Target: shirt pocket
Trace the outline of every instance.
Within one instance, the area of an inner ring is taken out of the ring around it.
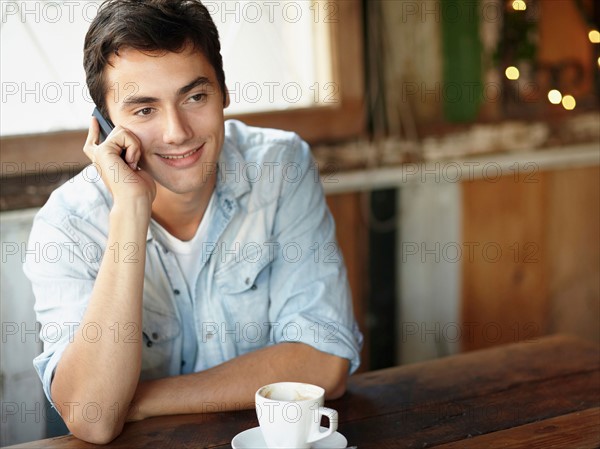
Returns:
[[[143,308],[142,343],[142,369],[141,380],[145,380],[161,378],[178,374],[173,367],[177,366],[181,354],[180,341],[181,327],[178,318],[172,314],[146,307]]]
[[[246,254],[244,258],[227,264],[215,273],[215,282],[224,313],[226,330],[220,338],[227,343],[233,343],[236,355],[240,355],[265,346],[269,343],[269,338],[271,326],[269,322],[270,288],[270,265],[273,258],[268,254],[258,249],[254,252]]]

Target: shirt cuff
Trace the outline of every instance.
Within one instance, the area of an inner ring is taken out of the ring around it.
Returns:
[[[44,352],[34,359],[33,364],[36,371],[42,382],[43,391],[53,408],[54,406],[51,396],[51,385],[54,375],[56,367],[66,347],[66,345],[56,349],[53,353]]]
[[[358,368],[360,364],[360,353],[363,343],[363,337],[358,328],[357,324],[354,322],[351,330],[335,321],[327,321],[312,317],[300,315],[289,321],[276,323],[277,327],[274,331],[275,343],[291,342],[302,343],[306,344],[322,352],[350,360],[349,374],[354,373]]]

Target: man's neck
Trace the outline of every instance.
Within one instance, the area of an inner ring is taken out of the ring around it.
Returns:
[[[202,190],[198,192],[192,192],[185,194],[178,194],[170,191],[157,184],[157,194],[152,207],[152,218],[156,220],[162,227],[175,237],[183,241],[191,240],[194,236],[208,206],[211,197],[215,187],[215,181],[206,184]]]

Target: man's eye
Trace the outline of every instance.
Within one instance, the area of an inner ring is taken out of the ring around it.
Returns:
[[[190,101],[195,102],[200,102],[205,100],[206,96],[206,94],[204,93],[197,93],[199,94],[192,95],[189,99]]]
[[[150,115],[152,111],[152,108],[148,107],[141,109],[135,113],[137,114],[135,115],[145,116]]]

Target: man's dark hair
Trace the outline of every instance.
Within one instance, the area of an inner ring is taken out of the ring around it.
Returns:
[[[86,35],[84,47],[84,67],[86,74],[86,80],[92,99],[104,115],[108,116],[105,99],[107,88],[104,78],[104,70],[111,55],[118,54],[119,49],[128,47],[144,52],[166,51],[173,52],[183,51],[188,45],[203,53],[214,69],[223,97],[224,106],[226,101],[225,75],[223,68],[218,31],[206,7],[198,0],[107,0],[101,6]]]

